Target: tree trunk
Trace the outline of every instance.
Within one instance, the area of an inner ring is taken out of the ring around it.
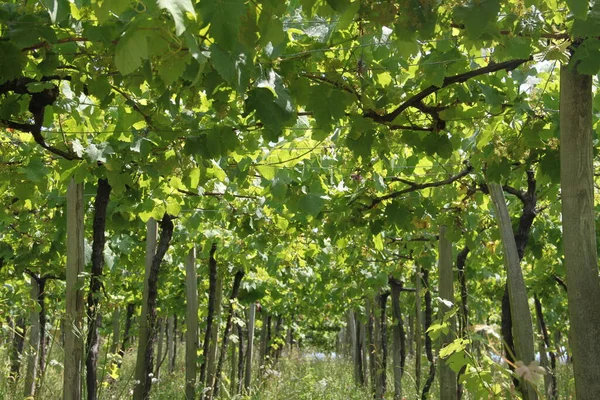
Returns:
[[[244,377],[244,388],[247,394],[250,390],[250,386],[252,381],[252,364],[254,344],[254,335],[255,321],[256,305],[255,303],[251,304],[249,309],[248,326],[248,338],[246,354],[246,365]]]
[[[439,262],[438,266],[439,272],[439,295],[442,301],[439,307],[439,320],[444,319],[444,315],[451,310],[451,306],[447,306],[444,301],[454,304],[454,300],[452,254],[452,245],[446,236],[446,226],[441,224],[439,234],[439,251],[438,249]],[[439,366],[440,400],[456,400],[457,396],[457,377],[455,372],[447,364],[445,360],[440,360]],[[449,332],[446,334],[441,333],[439,343],[439,351],[446,346],[454,341],[456,337],[456,328],[455,317],[448,318],[449,328]]]
[[[99,309],[104,263],[105,232],[107,208],[109,200],[111,189],[107,179],[98,179],[97,192],[94,207],[95,211],[93,223],[93,239],[91,261],[90,289],[87,300],[87,308],[88,330],[86,348],[86,368],[87,400],[97,400],[97,365],[99,349],[99,334],[98,329],[101,323],[101,318],[102,314]]]
[[[423,317],[422,319],[421,302],[422,282],[421,273],[418,267],[416,267],[415,274],[415,326],[414,330],[415,342],[415,379],[416,393],[421,392],[421,366],[423,347],[422,339]]]
[[[177,355],[177,348],[176,341],[178,330],[178,317],[175,313],[172,317],[172,343],[171,341],[172,347],[172,353],[170,356],[170,361],[169,370],[172,374],[175,370],[176,361]],[[183,333],[181,333],[181,342],[183,342]]]
[[[72,178],[67,191],[67,257],[66,280],[66,289],[65,340],[63,400],[80,400],[82,396],[82,374],[84,342],[82,334],[83,328],[83,318],[84,304],[81,275],[84,269],[84,231],[84,210],[83,183],[78,183]]]
[[[217,263],[214,256],[217,248],[216,243],[213,243],[210,250],[209,259],[209,287],[208,312],[206,322],[206,328],[203,345],[203,360],[200,367],[200,383],[207,386],[206,375],[207,365],[214,319],[215,312],[218,280],[217,267]]]
[[[167,322],[167,337],[168,369],[168,373],[173,374],[174,373],[175,361],[176,338],[175,317],[173,314],[168,317]]]
[[[155,366],[154,375],[155,379],[160,379],[160,374],[162,362],[164,358],[163,353],[163,344],[164,344],[167,327],[166,328],[165,318],[157,318],[157,352],[156,359],[157,361]],[[166,356],[167,352],[164,352]]]
[[[46,334],[47,314],[45,302],[46,292],[46,283],[48,279],[54,279],[54,276],[44,276],[38,279],[39,293],[37,301],[40,308],[39,313],[39,324],[40,328],[39,341],[39,354],[38,361],[39,367],[38,369],[39,375],[43,375],[46,367],[46,354],[48,338]]]
[[[560,82],[560,160],[564,261],[569,289],[567,295],[571,331],[570,332],[576,394],[577,400],[600,399],[600,318],[600,283],[598,273],[594,202],[594,183],[592,109],[592,76],[578,74],[575,65],[565,65],[561,67]]]
[[[268,337],[269,323],[270,321],[269,316],[265,308],[261,308],[262,320],[262,325],[260,335],[260,343],[259,364],[261,367],[265,365],[267,360],[268,346],[268,342],[269,338]]]
[[[513,334],[515,341],[515,357],[527,366],[534,360],[534,345],[532,320],[528,302],[528,298],[520,265],[520,261],[511,222],[506,204],[502,187],[496,183],[488,183],[489,189],[496,213],[496,217],[500,230],[503,246],[504,262],[507,273],[507,281],[513,329]],[[525,399],[536,399],[537,395],[531,384],[524,382],[520,387]]]
[[[406,339],[407,347],[407,351],[408,355],[412,357],[413,356],[415,355],[414,343],[415,339],[415,318],[413,314],[409,313],[407,316],[407,341]]]
[[[541,365],[548,370],[544,376],[546,397],[551,400],[558,399],[558,392],[556,376],[556,355],[550,348],[550,341],[548,332],[545,321],[541,303],[537,295],[534,295],[534,300],[537,319],[537,323],[541,338],[540,343],[540,350]],[[548,362],[547,352],[550,357],[550,362]]]
[[[235,395],[237,386],[237,378],[238,354],[237,349],[234,342],[231,347],[230,362],[230,372],[229,379],[230,383],[229,390],[231,395]],[[237,323],[233,328],[236,335],[237,335]],[[238,342],[242,338],[238,337]],[[235,318],[235,312],[234,315]]]
[[[14,335],[12,341],[11,361],[10,372],[10,376],[15,384],[18,380],[20,375],[20,370],[22,355],[23,353],[24,341],[26,330],[25,318],[19,316],[16,320],[14,328]]]
[[[109,352],[112,354],[117,354],[119,346],[120,340],[120,319],[121,315],[120,308],[118,307],[114,309],[112,316],[112,337],[111,344]]]
[[[244,375],[244,346],[243,329],[241,324],[237,324],[238,344],[238,365],[237,369],[238,375],[238,380],[237,391],[232,394],[242,394]]]
[[[185,392],[187,400],[196,400],[197,367],[197,351],[199,346],[198,339],[198,299],[197,276],[195,263],[196,255],[195,248],[192,248],[189,252],[186,259],[186,325],[187,329],[186,336],[186,379]],[[175,342],[173,337],[173,343]]]
[[[130,333],[133,320],[133,315],[135,311],[135,305],[136,304],[132,303],[127,304],[126,313],[125,325],[124,329],[123,338],[119,352],[120,358],[118,362],[118,366],[120,367],[127,348],[128,343],[130,339]]]
[[[39,337],[40,333],[40,327],[39,312],[35,306],[34,308],[30,313],[30,325],[27,356],[27,368],[24,387],[24,397],[31,397],[35,396],[37,383],[38,367],[39,345],[40,341]],[[31,289],[30,294],[33,302],[37,303],[40,291],[38,281],[33,277],[30,278]]]
[[[211,391],[216,380],[216,373],[218,358],[218,343],[219,331],[221,322],[223,287],[223,278],[217,275],[217,282],[215,294],[214,312],[207,362],[207,375],[205,397],[206,399],[214,397]]]
[[[376,395],[377,399],[383,399],[387,389],[387,357],[388,353],[387,338],[387,320],[386,305],[389,292],[384,292],[376,296],[376,304],[378,308],[378,315],[376,315],[376,337],[378,342],[376,346],[376,367],[377,379]]]
[[[429,391],[435,378],[436,368],[435,361],[433,355],[433,349],[431,337],[428,333],[425,333],[425,347],[426,353],[430,366],[429,374],[422,391],[422,400],[426,400],[429,396]],[[425,268],[422,268],[422,282],[425,289],[425,306],[424,331],[427,332],[432,322],[432,297],[429,282],[429,270]]]
[[[232,328],[232,324],[234,312],[234,303],[238,296],[240,285],[245,273],[243,270],[239,270],[235,275],[231,294],[229,300],[229,306],[225,329],[223,334],[220,352],[213,385],[213,398],[217,397],[219,391],[222,371],[227,350],[229,335]]]
[[[280,315],[278,315],[276,321],[275,326],[275,330],[274,339],[276,342],[277,346],[274,353],[274,364],[275,362],[276,364],[280,357],[283,346],[279,343],[279,339],[281,335],[281,332],[283,324],[283,317]]]
[[[158,287],[158,276],[161,264],[170,244],[174,228],[171,216],[165,213],[161,222],[161,232],[158,245],[156,245],[156,221],[150,219],[147,224],[147,250],[146,259],[147,273],[144,286],[142,309],[140,320],[139,338],[135,374],[135,379],[140,382],[134,389],[133,400],[145,400],[149,398],[152,382],[153,363],[154,359],[153,348],[156,337],[156,307]]]
[[[460,292],[461,302],[459,310],[459,333],[462,338],[467,338],[467,331],[469,323],[468,294],[467,284],[465,270],[466,259],[470,251],[469,247],[465,246],[457,256],[456,261],[458,273],[458,279],[460,287]],[[457,388],[457,399],[462,399],[464,388],[461,382]],[[458,381],[461,381],[461,375],[465,373],[466,369],[466,365],[461,368],[458,374]]]
[[[465,269],[466,259],[470,251],[469,247],[465,246],[457,256],[456,260],[458,273],[458,278],[460,286],[461,302],[459,316],[460,314],[460,327],[459,331],[461,336],[465,337],[467,330],[469,322],[468,297],[468,293],[466,279]]]
[[[371,391],[374,395],[376,393],[377,385],[376,362],[375,363],[376,341],[375,343],[374,321],[372,301],[371,299],[367,298],[365,304],[365,309],[367,320],[366,326],[367,346],[366,346],[368,355],[369,369],[369,377],[370,381]]]
[[[403,285],[402,281],[390,277],[389,281],[391,289],[391,296],[393,320],[394,321],[393,330],[393,365],[394,387],[394,400],[402,400],[402,378],[404,371],[406,356],[406,337],[404,329],[403,319],[400,304],[400,295]]]

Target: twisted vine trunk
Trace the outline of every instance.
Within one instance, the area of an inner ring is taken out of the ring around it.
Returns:
[[[229,336],[232,326],[234,311],[234,303],[238,296],[241,282],[245,274],[243,270],[239,270],[235,275],[231,294],[229,300],[229,305],[227,318],[220,351],[213,387],[213,398],[217,398],[220,386],[221,376],[228,344]]]
[[[422,348],[422,332],[423,322],[421,306],[422,278],[418,266],[415,271],[415,327],[414,331],[415,341],[415,388],[416,393],[419,393],[421,389],[421,370]]]
[[[211,337],[213,328],[214,318],[216,303],[218,278],[217,271],[217,263],[214,256],[217,248],[216,243],[213,243],[210,250],[209,257],[209,287],[208,310],[203,346],[203,353],[204,357],[200,367],[200,383],[205,386],[206,382],[207,362],[209,353]]]
[[[541,363],[548,371],[544,376],[546,394],[547,398],[553,400],[558,398],[558,392],[556,376],[556,353],[550,349],[550,340],[544,316],[541,302],[538,296],[534,294],[534,301],[538,326],[541,335],[540,346],[540,355],[542,363]],[[548,365],[547,354],[549,354],[550,360],[550,365]]]
[[[422,400],[426,400],[429,396],[429,391],[435,378],[436,368],[435,361],[433,355],[433,350],[432,341],[430,335],[426,333],[425,336],[425,345],[426,355],[430,365],[429,374],[422,391],[422,395],[421,396]],[[424,331],[427,332],[432,322],[432,297],[429,282],[429,272],[427,268],[422,268],[422,283],[425,290],[425,314]]]
[[[21,316],[18,316],[14,324],[14,336],[12,342],[11,356],[10,371],[10,377],[15,384],[20,376],[20,372],[21,362],[25,338],[26,328],[25,318]]]
[[[119,358],[118,365],[120,368],[130,337],[130,333],[133,319],[133,315],[135,311],[135,303],[129,303],[126,308],[126,312],[125,325],[123,335],[123,337],[119,351]]]
[[[406,356],[406,337],[400,304],[400,295],[404,282],[390,277],[389,281],[391,289],[391,294],[392,312],[394,320],[393,331],[393,365],[394,387],[394,400],[402,400],[402,379],[404,372]]]
[[[153,349],[156,338],[156,325],[157,319],[156,308],[158,289],[158,277],[160,266],[169,247],[173,235],[174,225],[171,216],[165,213],[161,222],[161,232],[159,241],[156,247],[156,223],[152,218],[147,223],[147,249],[146,260],[148,269],[145,281],[142,308],[142,313],[140,317],[140,324],[138,350],[135,374],[135,379],[140,382],[134,388],[133,400],[145,400],[149,398],[151,388],[154,357]]]
[[[107,179],[98,179],[97,192],[94,207],[95,211],[93,223],[93,238],[91,262],[92,262],[90,281],[90,289],[87,300],[87,308],[88,330],[86,350],[86,373],[87,395],[88,400],[97,400],[97,393],[98,389],[97,384],[97,367],[99,348],[99,334],[98,329],[101,323],[101,313],[99,310],[104,262],[104,249],[106,241],[105,234],[107,208],[109,201],[111,190],[112,189]]]

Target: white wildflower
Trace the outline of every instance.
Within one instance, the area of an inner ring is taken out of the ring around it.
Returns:
[[[529,365],[525,365],[523,361],[517,361],[515,364],[515,374],[520,378],[524,380],[532,383],[536,383],[546,372],[544,368],[539,365],[537,361],[533,360]]]

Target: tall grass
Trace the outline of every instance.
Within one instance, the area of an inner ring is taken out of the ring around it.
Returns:
[[[227,379],[229,367],[225,368],[224,381],[226,389],[222,390],[219,400],[364,400],[372,398],[368,389],[354,384],[352,363],[346,359],[326,356],[318,359],[306,352],[293,352],[282,357],[276,365],[261,369],[256,366],[254,370],[256,375],[249,393],[244,395],[236,395],[228,393],[229,383]],[[102,357],[98,375],[104,377],[100,387],[99,398],[103,400],[122,399],[130,399],[134,386],[135,352],[131,351],[125,355],[121,368],[111,370],[112,361],[109,355]],[[182,345],[177,351],[178,357],[174,372],[170,374],[165,363],[159,376],[153,384],[151,399],[163,400],[173,400],[184,399],[184,349]],[[48,365],[42,380],[42,387],[36,399],[43,400],[53,400],[62,398],[62,355],[62,349],[58,346],[53,346],[48,357]],[[9,377],[9,348],[5,345],[0,347],[0,399],[24,399],[22,379],[15,383]],[[558,371],[559,399],[574,399],[574,387],[571,365],[561,365]],[[416,392],[414,376],[414,359],[408,359],[403,380],[403,398],[407,400],[420,399],[421,394]],[[386,399],[393,399],[393,380],[390,367],[388,373],[388,379]],[[430,391],[429,399],[437,399],[438,389],[436,381]],[[423,362],[422,383],[426,379],[428,364]],[[465,392],[464,399],[476,399],[471,395]],[[498,380],[506,380],[506,376],[497,376]],[[22,365],[23,372],[26,365]]]

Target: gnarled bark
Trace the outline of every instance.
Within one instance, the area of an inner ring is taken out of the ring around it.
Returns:
[[[158,290],[158,276],[161,264],[168,249],[172,238],[174,227],[171,216],[165,213],[161,222],[161,232],[159,241],[155,251],[153,251],[153,246],[156,242],[156,224],[151,218],[148,222],[147,236],[149,241],[147,245],[147,262],[150,260],[144,287],[144,294],[142,306],[142,313],[140,317],[140,328],[135,377],[139,382],[134,389],[133,400],[144,400],[148,399],[152,384],[152,377],[154,357],[153,345],[156,339],[156,323],[157,319],[156,310],[156,306]]]

